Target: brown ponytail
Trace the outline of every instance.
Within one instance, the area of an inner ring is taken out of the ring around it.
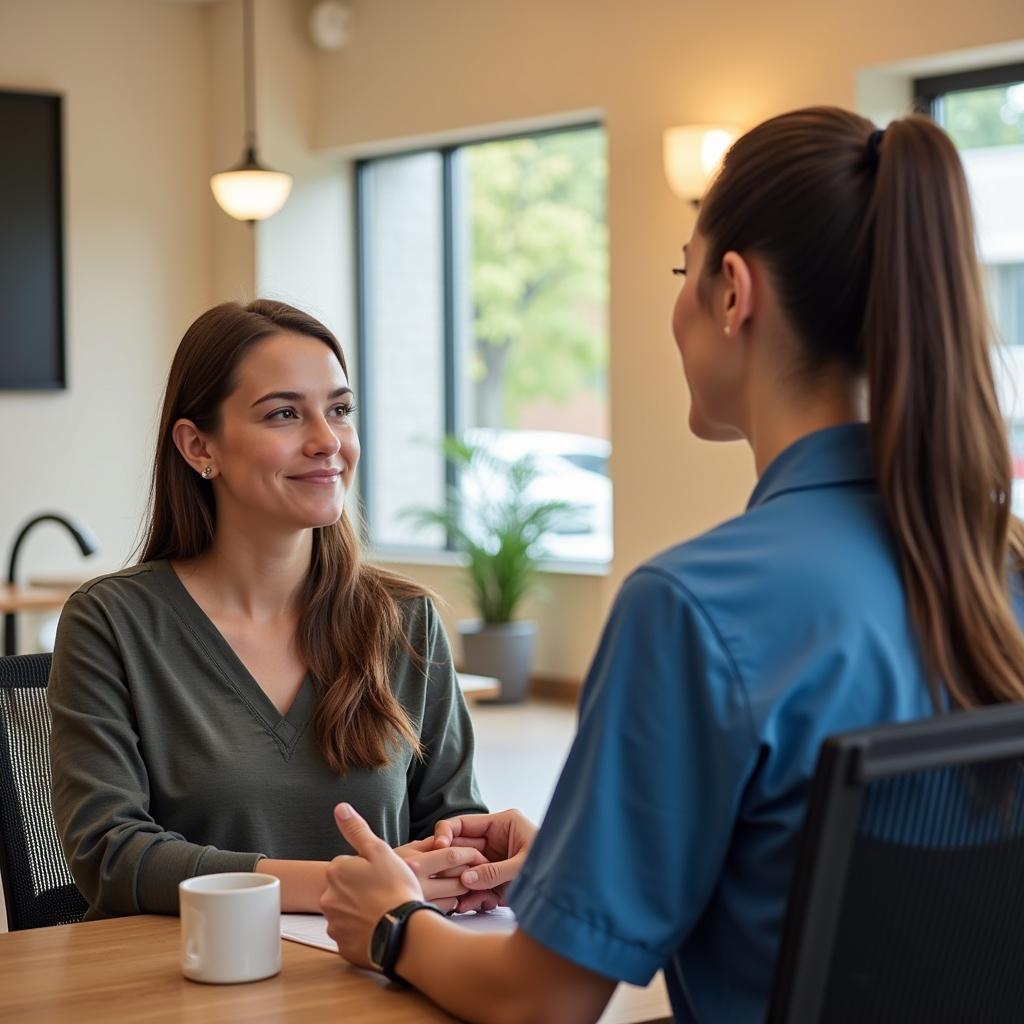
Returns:
[[[363,563],[358,536],[347,509],[337,523],[314,530],[310,570],[301,594],[297,644],[319,692],[313,725],[328,766],[340,774],[352,768],[375,769],[389,764],[397,741],[420,754],[419,738],[390,687],[391,660],[401,647],[409,648],[400,603],[428,594],[422,587],[402,577]],[[282,302],[258,299],[247,306],[227,302],[204,313],[191,325],[175,353],[165,393],[150,492],[150,512],[139,560],[190,560],[208,549],[214,538],[216,509],[211,485],[188,467],[173,444],[171,429],[179,418],[189,418],[203,431],[217,430],[221,404],[235,386],[235,370],[248,350],[259,341],[283,330],[313,337],[331,348],[347,374],[344,354],[334,334],[312,317]]]
[[[990,363],[992,341],[977,258],[975,232],[965,176],[953,143],[934,123],[924,117],[910,117],[890,124],[880,146],[877,178],[867,219],[874,225],[863,336],[871,397],[871,433],[881,492],[898,541],[909,604],[936,686],[943,681],[954,703],[962,707],[1024,699],[1024,642],[1009,601],[1007,571],[1010,553],[1019,567],[1024,548],[1020,522],[1010,516],[1011,461]]]
[[[866,374],[870,391],[870,433],[882,497],[897,544],[910,611],[920,640],[937,708],[945,705],[941,686],[958,707],[1024,700],[1024,638],[1012,610],[1008,574],[1024,567],[1024,527],[1010,515],[1011,461],[990,364],[991,339],[975,248],[974,228],[964,173],[952,141],[928,119],[915,116],[893,122],[880,138],[868,120],[835,108],[808,108],[768,120],[736,141],[702,206],[698,228],[707,240],[706,274],[715,275],[727,250],[755,252],[769,267],[783,307],[803,344],[803,370],[809,374],[836,363]]]

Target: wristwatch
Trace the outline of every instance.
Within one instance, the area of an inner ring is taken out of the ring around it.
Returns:
[[[380,919],[375,928],[370,941],[370,958],[371,966],[395,983],[407,987],[407,982],[395,973],[395,966],[402,951],[407,923],[412,914],[420,910],[430,910],[444,917],[443,911],[433,904],[425,901],[415,900],[404,903],[385,913]]]

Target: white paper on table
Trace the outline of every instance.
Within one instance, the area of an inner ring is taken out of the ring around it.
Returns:
[[[289,913],[281,915],[280,926],[282,937],[288,940],[328,950],[337,954],[338,950],[336,943],[327,935],[325,918],[318,914],[306,914]]]
[[[283,938],[337,953],[337,946],[327,934],[325,917],[317,914],[281,914],[281,934]],[[509,908],[500,907],[492,911],[483,913],[472,913],[452,915],[449,920],[469,930],[485,933],[490,932],[511,932],[515,926],[515,916]]]

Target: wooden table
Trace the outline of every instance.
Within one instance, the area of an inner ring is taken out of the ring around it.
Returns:
[[[399,991],[377,975],[351,968],[332,953],[284,940],[282,973],[272,979],[241,985],[202,985],[183,979],[179,967],[179,920],[173,917],[141,916],[0,934],[0,1021],[65,1022],[88,1024],[92,1022],[187,1022],[191,1024],[322,1021],[337,1024],[416,1024],[454,1020],[414,991]],[[623,1008],[620,996],[647,991],[620,987],[615,1002],[602,1019],[602,1024],[616,1024],[648,1018],[637,1015],[636,1006]]]
[[[21,612],[59,610],[75,588],[26,586],[5,584],[0,584],[0,613],[17,613]]]

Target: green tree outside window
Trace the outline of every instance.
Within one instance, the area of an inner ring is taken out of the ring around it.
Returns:
[[[473,414],[477,426],[505,429],[518,427],[523,403],[540,398],[564,403],[582,390],[604,399],[607,355],[607,288],[608,244],[605,211],[607,170],[604,133],[599,129],[584,129],[475,145],[465,149],[471,241],[470,275],[473,333],[471,376],[475,403]]]

